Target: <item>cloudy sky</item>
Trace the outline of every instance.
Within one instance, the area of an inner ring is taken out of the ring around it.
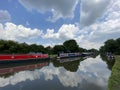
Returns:
[[[105,41],[112,38],[115,39],[119,37],[120,37],[120,0],[34,0],[0,0],[0,39],[9,40],[14,40],[20,42],[25,42],[29,44],[35,43],[37,44],[41,44],[45,46],[58,44],[62,44],[65,40],[74,39],[76,40],[80,47],[87,48],[87,49],[94,48],[99,49],[100,46],[103,45],[104,41]]]

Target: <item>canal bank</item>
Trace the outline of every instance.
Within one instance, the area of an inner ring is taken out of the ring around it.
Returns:
[[[108,90],[120,90],[120,56],[115,56],[115,63],[112,69],[112,71],[111,75],[109,79],[108,88]]]

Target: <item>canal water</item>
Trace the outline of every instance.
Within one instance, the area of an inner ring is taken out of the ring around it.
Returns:
[[[99,56],[92,58],[93,57],[83,58],[75,58],[63,60],[56,60],[44,61],[39,63],[19,65],[10,67],[0,68],[0,90],[107,90],[107,86],[109,77],[111,73],[111,70],[107,68],[109,67],[106,62],[102,60],[100,56]]]

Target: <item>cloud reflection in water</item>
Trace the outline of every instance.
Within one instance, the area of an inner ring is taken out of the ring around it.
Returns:
[[[74,87],[85,88],[89,88],[91,84],[92,85],[96,85],[95,86],[103,88],[107,86],[107,81],[109,77],[110,73],[109,69],[107,69],[107,65],[100,59],[100,56],[96,57],[98,58],[92,59],[94,58],[89,58],[81,62],[80,61],[79,69],[75,72],[71,72],[66,70],[65,68],[61,67],[54,67],[52,63],[48,64],[50,65],[46,67],[44,67],[41,69],[36,69],[33,71],[22,71],[17,73],[12,76],[6,78],[2,77],[0,77],[0,87],[4,87],[8,85],[15,85],[19,83],[20,82],[25,82],[27,80],[34,81],[32,80],[37,80],[39,79],[40,81],[42,77],[43,79],[42,75],[44,75],[44,79],[45,81],[43,82],[47,82],[49,79],[54,85],[57,84],[51,81],[54,81],[56,79],[55,77],[57,77],[57,80],[58,79],[62,86],[63,85],[65,87]]]

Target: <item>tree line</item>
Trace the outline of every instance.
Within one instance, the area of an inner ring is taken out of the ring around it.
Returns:
[[[110,39],[105,42],[104,41],[104,46],[101,46],[100,51],[102,53],[110,52],[111,53],[120,55],[120,38],[117,39],[113,40],[115,39]]]
[[[6,54],[13,53],[26,53],[35,52],[35,53],[39,52],[51,54],[57,54],[59,52],[87,52],[87,51],[91,52],[95,52],[98,50],[94,49],[91,49],[89,50],[79,47],[76,41],[72,39],[70,40],[65,41],[62,45],[55,45],[54,47],[48,46],[49,47],[45,47],[42,45],[30,44],[30,45],[26,43],[19,43],[15,41],[9,40],[0,40],[0,52],[1,54],[6,53]]]

